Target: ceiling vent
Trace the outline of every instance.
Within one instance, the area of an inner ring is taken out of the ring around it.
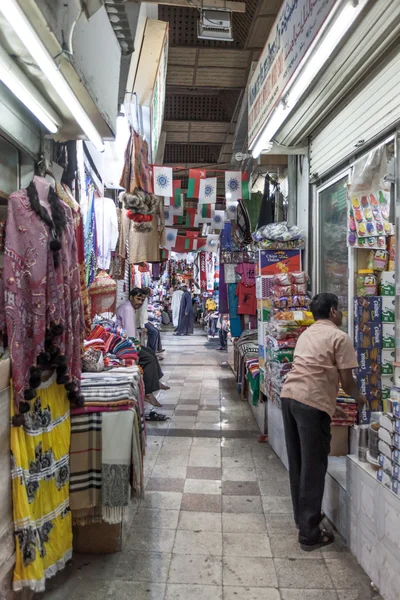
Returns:
[[[230,11],[207,9],[208,8],[200,10],[200,18],[198,22],[198,39],[209,40],[233,41],[232,26],[232,12]]]

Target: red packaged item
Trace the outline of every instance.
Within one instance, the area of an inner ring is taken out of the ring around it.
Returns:
[[[291,286],[292,294],[295,295],[306,295],[307,291],[307,284],[305,283],[303,284],[294,284]]]
[[[293,284],[304,284],[308,282],[308,276],[306,272],[301,271],[299,272],[295,272],[291,274],[291,279]]]
[[[292,295],[292,286],[290,285],[274,285],[272,289],[272,295],[278,297],[288,296]]]
[[[274,281],[275,285],[280,286],[290,285],[292,282],[290,273],[280,273],[275,275]]]

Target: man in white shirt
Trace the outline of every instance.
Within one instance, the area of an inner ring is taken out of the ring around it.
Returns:
[[[175,329],[176,330],[178,326],[181,301],[184,292],[178,286],[173,293],[172,295],[171,306],[173,325]]]
[[[139,352],[139,364],[143,370],[143,378],[145,389],[145,400],[154,406],[161,407],[160,402],[154,397],[154,392],[162,389],[166,390],[171,388],[159,381],[163,376],[163,374],[156,356],[153,350],[142,346]],[[136,310],[140,309],[146,297],[142,289],[135,288],[130,292],[129,299],[121,304],[116,311],[116,321],[125,331],[129,337],[138,340],[136,321]]]

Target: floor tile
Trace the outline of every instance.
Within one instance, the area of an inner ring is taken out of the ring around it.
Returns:
[[[188,466],[207,467],[221,467],[221,458],[219,449],[210,449],[199,447],[192,447],[189,458]]]
[[[173,547],[175,538],[175,530],[163,529],[158,530],[156,529],[135,527],[131,529],[127,542],[128,542],[130,550],[142,552],[155,552],[170,553]]]
[[[179,530],[202,531],[221,532],[222,526],[221,513],[199,512],[181,511],[179,517],[178,528]]]
[[[221,505],[221,495],[201,494],[194,494],[184,493],[182,499],[181,510],[185,511],[208,512],[214,512],[216,513],[221,512],[222,503]]]
[[[275,478],[271,481],[260,481],[259,484],[261,495],[279,497],[286,497],[290,496],[290,487],[289,480],[280,480]]]
[[[222,513],[222,529],[224,533],[242,533],[240,532],[249,533],[259,533],[264,531],[266,536],[267,534],[265,519],[262,514],[238,514]]]
[[[185,479],[168,478],[154,477],[153,479],[151,476],[146,486],[146,492],[151,491],[158,491],[179,492],[183,492],[185,484]]]
[[[268,558],[272,557],[271,549],[268,537],[266,533],[223,533],[223,555],[228,556],[264,557]]]
[[[252,456],[236,456],[234,457],[222,457],[222,465],[224,469],[231,469],[244,468],[242,469],[248,468],[255,469],[255,468]]]
[[[257,481],[256,471],[254,467],[234,468],[228,468],[222,467],[222,479],[225,481]]]
[[[167,581],[171,560],[171,554],[136,552],[125,552],[121,557],[115,569],[115,579],[156,583],[164,583]]]
[[[174,414],[175,414],[176,417],[197,417],[198,413],[198,411],[196,410],[185,410],[177,409]]]
[[[370,581],[365,573],[361,571],[356,561],[352,556],[347,555],[339,559],[326,559],[325,562],[332,580],[335,588],[340,589],[347,589],[360,588],[364,586],[368,589]]]
[[[159,529],[170,529],[174,530],[177,528],[179,516],[179,510],[167,510],[155,509],[139,508],[134,517],[132,527]]]
[[[282,600],[278,590],[274,588],[270,588],[244,587],[224,586],[223,590],[224,592],[223,600]]]
[[[182,498],[182,493],[172,492],[161,492],[155,491],[153,492],[146,492],[144,500],[142,506],[144,508],[152,508],[169,509],[176,510],[180,509]]]
[[[279,497],[267,496],[262,496],[262,501],[264,513],[274,513],[293,514],[292,501],[290,497],[278,496]]]
[[[187,469],[187,478],[192,479],[220,480],[222,476],[222,469],[217,467],[193,467],[189,466]],[[201,440],[205,438],[194,438],[194,441]],[[215,441],[219,440],[212,440]]]
[[[221,586],[222,582],[222,561],[221,557],[213,556],[189,555],[181,555],[175,554],[172,557],[168,580],[168,583],[198,584],[207,585]]]
[[[186,479],[184,486],[184,492],[189,493],[206,494],[221,495],[222,484],[220,480],[213,480],[191,479]]]
[[[222,508],[223,512],[232,513],[262,513],[262,506],[260,497],[254,496],[222,496]]]
[[[298,541],[298,533],[296,529],[296,533],[290,534],[291,533],[270,534],[269,538],[273,557],[276,558],[299,559],[310,559],[323,558],[321,551],[317,550],[307,553],[302,550]]]
[[[259,485],[257,481],[222,481],[222,495],[232,495],[237,496],[241,495],[252,496],[260,495]]]
[[[115,600],[132,600],[133,596],[135,600],[164,600],[166,584],[123,581],[117,580],[111,583],[108,592],[108,598]],[[87,595],[81,598],[87,599]]]
[[[156,464],[153,469],[151,476],[153,478],[159,477],[162,478],[185,479],[187,472],[187,468],[183,467],[164,465],[158,465]]]
[[[202,585],[190,585],[168,584],[165,597],[165,600],[223,600],[222,591],[222,586]]]
[[[277,587],[277,579],[273,559],[267,558],[239,557],[223,557],[223,580],[224,586],[241,586],[264,587]]]
[[[293,560],[285,558],[286,559],[274,559],[275,566],[279,584],[279,587],[284,588],[317,589],[331,589],[334,587],[327,568],[324,561],[319,559],[312,560],[302,559]]]
[[[265,517],[267,528],[269,535],[277,534],[286,535],[293,535],[298,534],[294,521],[292,514],[266,513]]]
[[[173,554],[196,555],[194,554],[204,555],[211,555],[222,556],[222,535],[220,532],[198,531],[177,530],[175,541],[173,548]]]
[[[193,438],[192,446],[193,448],[198,447],[203,447],[209,449],[214,449],[212,448],[220,449],[221,442],[220,441],[210,437],[211,438]]]
[[[306,589],[299,589],[295,590],[287,589],[281,589],[280,592],[281,596],[281,600],[338,600],[338,597],[336,591],[332,590],[316,589],[312,590]]]

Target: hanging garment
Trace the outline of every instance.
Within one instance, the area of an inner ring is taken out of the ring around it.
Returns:
[[[94,202],[96,225],[97,259],[97,265],[99,269],[108,270],[110,267],[111,253],[115,251],[118,238],[118,220],[116,207],[114,202],[111,198],[97,197]]]
[[[239,337],[242,332],[241,318],[238,314],[238,297],[236,294],[236,284],[227,284],[228,292],[229,315],[230,319],[230,328],[232,337]]]
[[[255,293],[255,284],[252,285],[248,285],[242,282],[238,282],[236,289],[236,294],[238,297],[238,309],[237,311],[239,315],[255,315],[257,310],[257,305]]]
[[[189,291],[185,291],[181,299],[178,326],[177,335],[188,335],[193,333],[194,329],[194,320],[192,303],[192,299],[191,295]]]
[[[13,376],[14,397],[17,407],[24,398],[25,393],[31,394],[26,400],[33,398],[32,393],[36,386],[32,382],[38,375],[33,376],[31,368],[36,366],[40,356],[41,364],[54,367],[56,356],[64,361],[63,374],[58,371],[62,381],[71,384],[69,391],[79,393],[81,372],[81,345],[84,327],[76,242],[71,209],[56,197],[57,209],[63,211],[67,224],[55,241],[55,221],[50,227],[33,209],[27,190],[21,190],[9,196],[4,263],[4,285],[6,322]],[[36,177],[29,187],[29,192],[38,206],[37,186],[49,184],[44,180]],[[54,252],[49,248],[54,241],[59,242],[60,250]]]
[[[178,327],[181,301],[184,292],[181,290],[177,290],[173,292],[172,297],[171,303],[172,319],[174,327]]]
[[[123,218],[129,221],[128,226],[129,233],[128,237],[129,243],[129,264],[136,264],[146,262],[160,262],[161,258],[161,252],[160,247],[165,245],[165,232],[164,209],[164,203],[162,198],[159,198],[157,203],[153,220],[146,225],[151,226],[148,231],[143,232],[138,229],[136,224],[128,219],[126,215],[126,210]]]
[[[120,184],[127,192],[132,193],[137,188],[149,193],[153,193],[153,186],[151,172],[148,162],[149,151],[147,142],[138,134],[133,129],[125,152],[123,172],[121,177]]]
[[[13,517],[14,521],[16,554],[16,561],[13,584],[14,592],[28,587],[36,593],[45,591],[45,581],[63,568],[72,555],[72,530],[69,494],[70,405],[65,388],[56,383],[55,374],[38,388],[36,398],[31,402],[29,412],[25,414],[25,423],[23,427],[12,427],[10,434],[12,473]],[[15,415],[15,403],[12,397],[11,406],[11,416]]]
[[[95,199],[94,190],[94,186],[88,183],[88,191],[89,199],[88,210],[86,216],[84,231],[85,256],[86,272],[86,286],[89,288],[95,277],[97,268],[97,246],[96,223],[94,203]]]

